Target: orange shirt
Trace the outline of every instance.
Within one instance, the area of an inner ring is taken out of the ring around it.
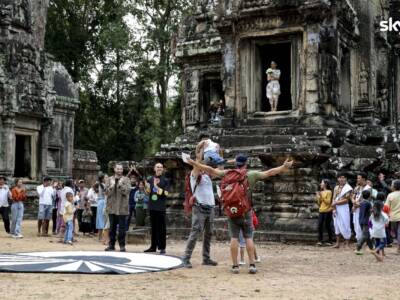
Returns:
[[[15,187],[11,189],[12,199],[14,202],[18,202],[26,200],[27,197],[26,194],[25,190]]]

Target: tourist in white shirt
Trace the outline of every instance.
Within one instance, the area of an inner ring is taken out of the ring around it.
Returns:
[[[10,229],[9,210],[9,202],[8,202],[11,197],[11,193],[8,186],[6,184],[6,177],[2,175],[0,175],[0,213],[2,217],[5,229],[7,233],[10,233]]]
[[[89,190],[87,194],[87,198],[90,204],[90,208],[92,212],[91,225],[91,229],[93,231],[91,232],[96,234],[98,231],[96,228],[97,208],[98,204],[97,201],[98,197],[99,185],[98,183],[95,183]]]
[[[52,185],[52,181],[50,177],[45,177],[43,180],[43,184],[37,187],[37,192],[39,196],[39,201],[38,224],[38,236],[48,236],[49,221],[52,217],[53,198],[55,197],[55,191]]]

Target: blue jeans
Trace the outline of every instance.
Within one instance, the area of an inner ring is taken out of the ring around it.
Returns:
[[[21,226],[23,218],[24,211],[24,207],[23,202],[14,202],[11,207],[11,228],[10,233],[14,235],[20,235],[21,233]]]
[[[38,220],[48,220],[52,219],[52,211],[53,207],[52,205],[40,204],[39,205]]]
[[[65,233],[64,238],[64,242],[72,242],[73,234],[73,220],[69,220],[71,221],[67,221],[65,225],[66,225]]]

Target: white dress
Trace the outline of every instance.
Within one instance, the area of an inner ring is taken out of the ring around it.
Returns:
[[[280,95],[281,94],[280,85],[278,80],[270,80],[267,85],[266,90],[268,100],[269,99],[271,99]],[[281,72],[279,69],[273,69],[269,68],[266,72],[267,74],[271,74],[274,78],[280,78]]]

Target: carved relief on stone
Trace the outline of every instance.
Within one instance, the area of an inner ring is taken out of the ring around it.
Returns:
[[[365,65],[362,61],[361,66],[361,67],[359,75],[359,91],[360,103],[367,104],[369,103],[369,74],[366,67],[365,66]]]
[[[388,113],[388,85],[387,78],[382,73],[378,71],[377,80],[377,88],[378,92],[377,99],[377,106],[378,110],[382,117],[386,116]]]
[[[13,10],[12,0],[2,0],[0,3],[0,25],[7,25],[11,24],[12,20]]]
[[[13,21],[12,19],[13,24],[22,27],[27,30],[31,30],[32,23],[31,20],[31,15],[32,11],[31,6],[31,0],[15,0],[13,6]]]

